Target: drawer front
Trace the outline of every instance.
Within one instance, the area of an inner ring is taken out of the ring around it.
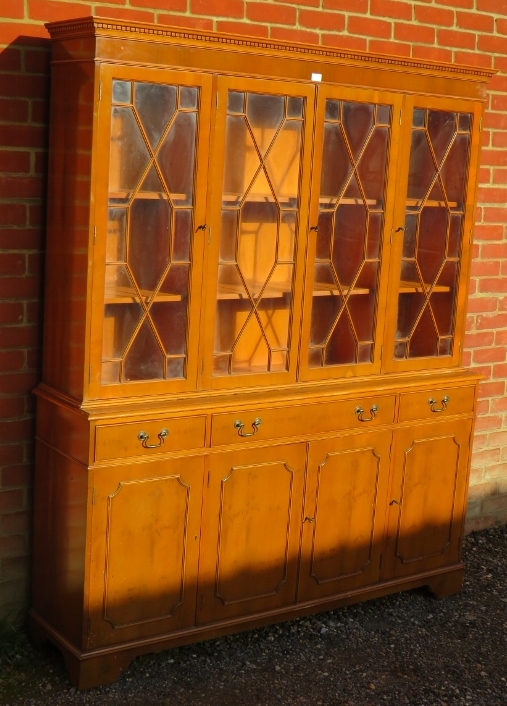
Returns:
[[[399,421],[407,421],[423,419],[434,419],[461,414],[471,414],[474,410],[475,386],[430,389],[422,392],[408,393],[401,394],[400,401]]]
[[[143,456],[182,450],[200,448],[205,445],[205,438],[206,416],[201,416],[182,418],[170,418],[154,420],[143,420],[136,422],[124,424],[114,424],[97,426],[95,438],[95,461],[102,461],[128,457]]]
[[[391,395],[279,407],[267,407],[224,413],[212,414],[211,442],[213,446],[235,444],[247,441],[256,441],[295,436],[302,436],[356,428],[368,428],[390,423],[394,421],[395,396]]]

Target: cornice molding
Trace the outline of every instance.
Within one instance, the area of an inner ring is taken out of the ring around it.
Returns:
[[[50,23],[45,25],[53,39],[67,38],[112,32],[125,32],[136,34],[221,45],[251,48],[255,50],[270,50],[288,52],[298,55],[367,64],[373,64],[379,67],[387,67],[413,70],[417,71],[428,70],[439,73],[481,78],[485,81],[495,74],[495,70],[479,67],[441,63],[391,55],[337,49],[324,46],[266,40],[250,37],[165,26],[145,23],[129,22],[107,18],[86,17],[86,18]]]

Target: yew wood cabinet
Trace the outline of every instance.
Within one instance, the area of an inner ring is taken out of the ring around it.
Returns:
[[[462,578],[461,548],[478,378],[461,366],[485,84],[492,73],[484,69],[97,18],[48,24],[53,39],[50,166],[43,380],[38,388],[32,627],[34,638],[52,640],[63,652],[72,682],[86,688],[114,680],[136,655],[425,585],[440,597],[460,590]]]

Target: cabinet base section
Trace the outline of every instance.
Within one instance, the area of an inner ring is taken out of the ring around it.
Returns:
[[[159,651],[234,633],[333,609],[364,601],[382,597],[397,592],[427,586],[435,597],[444,598],[460,591],[463,579],[464,567],[461,563],[434,572],[415,575],[407,578],[388,581],[341,594],[335,597],[293,605],[277,610],[204,626],[196,626],[168,634],[147,638],[83,652],[73,645],[47,621],[32,610],[30,614],[30,632],[33,643],[40,644],[47,640],[53,643],[63,654],[70,682],[79,689],[87,689],[104,685],[116,681],[134,658],[143,654]]]

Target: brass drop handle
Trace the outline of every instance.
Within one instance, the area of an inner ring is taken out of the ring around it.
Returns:
[[[147,443],[149,439],[149,435],[144,431],[139,432],[137,439],[142,442],[142,446],[149,449],[152,448],[157,448],[163,445],[166,437],[169,435],[169,431],[167,428],[163,428],[158,434],[159,442],[158,444],[149,444]]]
[[[263,421],[258,417],[253,420],[252,426],[253,432],[243,432],[244,423],[239,419],[234,422],[234,428],[238,430],[238,435],[242,437],[249,437],[254,436],[257,432],[260,425]]]
[[[359,406],[355,407],[355,412],[360,422],[367,422],[372,421],[375,417],[378,411],[378,407],[375,403],[370,410],[370,417],[366,418],[363,417],[364,409]]]
[[[442,398],[441,403],[442,406],[440,408],[436,408],[435,406],[436,404],[436,400],[432,397],[428,398],[428,403],[432,412],[437,413],[439,413],[446,410],[447,406],[449,402],[449,395],[448,397],[447,395]]]

